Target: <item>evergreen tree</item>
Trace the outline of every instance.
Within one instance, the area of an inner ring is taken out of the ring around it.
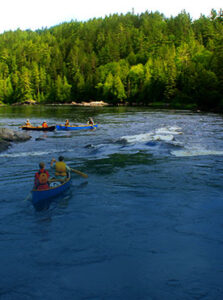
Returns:
[[[115,104],[127,102],[149,104],[155,102],[178,107],[197,106],[207,110],[223,109],[223,47],[223,18],[222,9],[218,12],[213,9],[208,17],[201,15],[199,19],[193,21],[188,13],[183,11],[175,17],[165,18],[161,12],[146,12],[139,15],[133,13],[111,15],[104,18],[95,19],[84,22],[71,21],[50,28],[33,32],[29,30],[24,31],[20,29],[0,34],[0,101],[6,103],[14,103],[24,101],[28,99],[36,99],[39,103],[57,102],[61,103],[94,99],[104,100]]]
[[[30,71],[25,67],[23,67],[20,74],[18,85],[19,97],[21,101],[33,99],[32,95],[31,78]]]

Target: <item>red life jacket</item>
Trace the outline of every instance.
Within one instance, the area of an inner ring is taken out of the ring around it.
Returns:
[[[48,180],[49,175],[47,171],[45,169],[43,170],[39,170],[41,171],[37,172],[35,178],[36,178],[35,183],[37,189],[47,189],[49,187]]]

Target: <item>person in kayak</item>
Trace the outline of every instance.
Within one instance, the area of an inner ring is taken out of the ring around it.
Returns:
[[[42,124],[43,129],[44,128],[48,128],[48,125],[46,121],[45,120]]]
[[[55,158],[54,157],[51,161],[51,168],[55,170],[55,176],[53,176],[57,179],[66,180],[68,177],[71,170],[70,167],[68,167],[64,161],[64,157],[60,155],[57,162]],[[55,162],[55,166],[54,164]]]
[[[49,188],[49,184],[48,180],[50,176],[48,172],[45,168],[45,166],[44,162],[40,162],[39,165],[39,171],[35,173],[35,181],[34,183],[35,189],[40,190],[44,190]]]

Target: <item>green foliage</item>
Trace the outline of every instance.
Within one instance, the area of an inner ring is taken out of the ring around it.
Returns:
[[[114,14],[107,17],[81,22],[74,21],[34,32],[17,30],[4,33],[0,35],[0,102],[10,104],[24,101],[28,99],[33,99],[40,103],[47,103],[51,102],[66,103],[74,101],[103,100],[113,104],[125,103],[134,104],[155,105],[163,107],[199,107],[207,110],[212,109],[223,109],[223,27],[222,10],[218,13],[213,9],[208,17],[202,16],[193,22],[189,14],[183,11],[175,17],[166,18],[160,12],[148,12],[138,15],[130,13],[123,15]]]
[[[54,95],[52,96],[54,99],[54,101],[59,102],[65,103],[70,101],[71,84],[70,86],[70,83],[69,85],[65,76],[62,79],[60,75],[58,75],[56,80],[55,82]]]

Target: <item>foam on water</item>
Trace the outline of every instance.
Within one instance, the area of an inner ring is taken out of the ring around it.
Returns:
[[[43,151],[27,152],[10,153],[6,153],[0,154],[0,157],[9,157],[14,158],[19,157],[38,156],[49,155],[47,154],[58,153],[62,151],[60,150],[52,150],[48,151]],[[63,150],[63,152],[70,152],[74,150],[69,150],[65,149],[67,150]]]
[[[177,157],[185,157],[198,156],[202,156],[215,155],[213,156],[219,155],[223,155],[223,151],[210,150],[200,149],[195,149],[197,150],[191,149],[191,150],[189,149],[187,150],[171,151],[171,154]]]
[[[177,126],[172,126],[170,127],[165,127],[157,129],[155,132],[161,134],[167,134],[178,135],[184,133],[181,130],[181,128]]]
[[[177,135],[182,134],[181,129],[180,127],[176,126],[171,126],[169,127],[164,127],[156,129],[155,131],[142,134],[135,135],[129,136],[124,136],[120,138],[121,141],[125,141],[128,143],[137,143],[153,141],[160,141],[169,142],[174,140],[174,135]]]

